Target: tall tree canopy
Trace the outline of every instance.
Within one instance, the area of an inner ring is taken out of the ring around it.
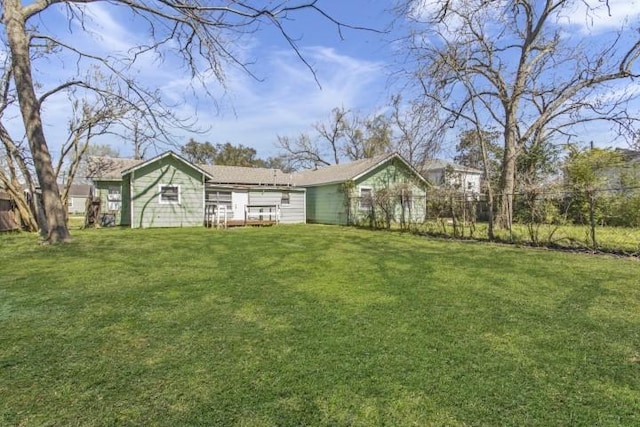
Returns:
[[[334,164],[338,164],[342,161],[353,161],[377,156],[386,152],[399,152],[416,168],[421,169],[425,161],[433,158],[440,148],[441,128],[439,114],[433,107],[415,103],[403,104],[399,96],[393,96],[386,107],[387,113],[379,113],[368,116],[362,116],[357,111],[347,110],[343,107],[333,109],[327,121],[312,124],[313,132],[304,133],[296,137],[278,136],[278,145],[282,152],[282,158],[286,160],[293,169],[311,169]]]
[[[355,112],[342,108],[333,108],[327,121],[313,124],[313,134],[304,133],[296,137],[278,136],[278,145],[282,152],[282,155],[294,169],[310,169],[339,163],[344,160],[351,161],[373,157],[388,151],[391,144],[391,129],[388,119],[382,115],[376,115],[366,118],[360,116]]]
[[[20,0],[4,0],[2,6],[7,61],[4,85],[13,85],[20,110],[30,153],[41,192],[46,222],[47,241],[53,242],[70,240],[70,235],[65,220],[65,208],[62,203],[42,118],[43,103],[54,94],[70,90],[83,91],[80,99],[107,95],[131,105],[136,118],[128,128],[132,133],[137,145],[151,136],[158,137],[168,136],[162,124],[166,120],[179,121],[163,101],[157,90],[146,87],[136,80],[136,65],[141,61],[162,61],[169,57],[180,59],[184,70],[193,81],[202,83],[200,88],[207,92],[212,80],[224,83],[226,68],[232,64],[249,70],[236,49],[239,35],[254,32],[266,25],[275,28],[303,62],[311,69],[298,48],[298,40],[288,34],[286,28],[288,15],[304,11],[312,12],[336,25],[339,29],[344,26],[322,10],[316,0],[284,1],[275,3],[250,0],[219,0],[208,2],[169,0],[163,1],[114,0],[104,4],[130,14],[136,25],[144,27],[148,36],[147,40],[122,52],[94,52],[83,42],[83,37],[62,38],[51,31],[54,14],[47,12],[53,9],[66,14],[68,31],[81,33],[88,29],[87,20],[91,19],[88,10],[98,3],[91,0],[40,0],[24,3]],[[67,77],[49,87],[44,87],[34,79],[34,68],[40,60],[52,62],[52,55],[61,55],[60,60],[71,72]],[[142,121],[143,127],[137,126]]]
[[[198,142],[191,138],[186,144],[181,147],[181,154],[192,163],[201,164],[252,167],[257,167],[279,169],[289,173],[291,169],[285,159],[281,157],[271,157],[264,159],[257,156],[257,152],[254,148],[245,146],[241,144],[235,145],[228,142],[223,144],[216,144],[214,145],[209,142]]]
[[[639,75],[637,60],[640,55],[640,40],[634,31],[627,31],[622,27],[601,37],[589,37],[580,31],[576,22],[589,22],[595,7],[607,7],[601,2],[591,4],[580,0],[454,0],[443,2],[432,2],[421,0],[403,0],[397,10],[410,26],[407,39],[409,58],[403,68],[427,102],[435,102],[448,113],[451,127],[470,126],[477,130],[492,128],[500,131],[503,149],[500,184],[497,190],[500,224],[511,226],[518,159],[525,151],[534,152],[535,146],[575,135],[577,125],[606,119],[621,130],[632,130],[638,117],[628,112],[628,102],[638,94],[625,85]],[[567,24],[573,16],[574,22]]]

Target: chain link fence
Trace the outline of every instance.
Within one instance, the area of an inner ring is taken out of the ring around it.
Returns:
[[[594,251],[600,251],[636,255],[640,254],[640,187],[596,188],[578,189],[541,187],[533,190],[513,194],[513,215],[510,226],[500,227],[497,218],[497,201],[501,198],[501,194],[492,195],[495,202],[492,207],[487,194],[465,193],[443,189],[431,189],[425,197],[409,197],[399,194],[376,194],[371,198],[353,197],[347,201],[349,224],[380,229],[397,228],[435,236],[468,239],[493,240],[526,245]],[[494,226],[490,227],[490,218],[494,218]]]

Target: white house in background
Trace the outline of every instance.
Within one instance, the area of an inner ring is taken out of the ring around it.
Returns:
[[[422,176],[435,186],[450,186],[457,189],[462,193],[471,194],[481,192],[481,182],[483,171],[476,169],[460,165],[445,160],[437,159],[426,161],[421,173]]]
[[[84,215],[86,208],[86,203],[91,191],[91,186],[87,184],[71,184],[68,195],[67,202],[68,214]]]

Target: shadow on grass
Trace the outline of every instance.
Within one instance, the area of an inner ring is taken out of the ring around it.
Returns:
[[[451,242],[435,242],[413,236],[331,227],[275,227],[270,229],[106,231],[79,233],[71,247],[37,248],[27,257],[11,254],[13,266],[0,287],[12,308],[1,310],[5,335],[0,359],[1,420],[9,424],[79,423],[83,424],[304,425],[464,425],[468,424],[521,425],[533,421],[544,424],[630,424],[639,420],[629,408],[638,407],[640,374],[623,356],[637,335],[637,321],[592,316],[601,299],[624,305],[624,293],[637,283],[638,268],[634,264],[538,251]]]

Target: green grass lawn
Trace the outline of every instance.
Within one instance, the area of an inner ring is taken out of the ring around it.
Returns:
[[[640,420],[640,264],[635,260],[573,254],[470,242],[441,241],[410,235],[325,226],[280,226],[271,228],[218,230],[200,229],[125,230],[115,229],[75,231],[73,244],[40,247],[34,234],[0,234],[0,425],[38,426],[43,425],[206,425],[261,426],[310,425],[447,425],[533,425],[638,426]]]
[[[494,231],[496,238],[504,242],[512,241],[519,244],[536,244],[541,246],[550,245],[557,247],[581,249],[587,249],[592,248],[592,243],[589,226],[583,225],[563,225],[541,224],[534,228],[539,241],[533,242],[527,225],[514,223],[510,235],[508,230],[496,228]],[[599,250],[606,251],[622,252],[636,256],[640,255],[640,228],[618,227],[596,226],[596,237]],[[454,236],[453,225],[445,221],[429,221],[417,226],[417,231],[422,231],[430,234]],[[464,237],[486,240],[488,233],[488,224],[483,222],[474,224],[475,230],[471,230],[469,225],[464,227]]]

